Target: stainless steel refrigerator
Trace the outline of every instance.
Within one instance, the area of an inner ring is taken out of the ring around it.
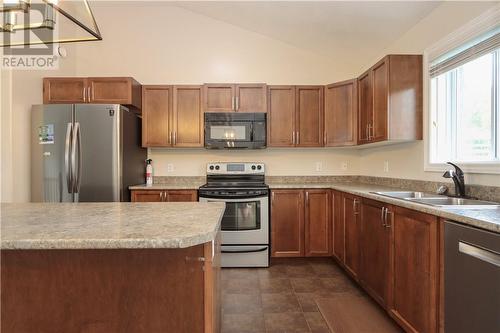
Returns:
[[[97,202],[130,201],[129,185],[144,183],[144,161],[147,157],[147,150],[141,147],[141,119],[134,113],[122,105],[60,104],[38,105],[32,107],[31,172],[31,202]]]

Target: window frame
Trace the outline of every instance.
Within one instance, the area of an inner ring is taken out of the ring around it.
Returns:
[[[435,172],[442,172],[449,169],[449,165],[442,163],[431,163],[431,146],[433,143],[431,135],[431,79],[429,72],[432,61],[475,38],[493,29],[497,26],[496,22],[500,21],[500,10],[495,6],[459,29],[425,50],[423,56],[423,104],[424,108],[423,112],[424,146],[424,171]],[[483,162],[458,162],[463,170],[468,173],[487,174],[500,174],[500,161],[485,161]],[[497,144],[500,145],[500,129],[496,133]]]

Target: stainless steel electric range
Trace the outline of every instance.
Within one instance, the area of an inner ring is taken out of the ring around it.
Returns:
[[[221,201],[226,203],[226,208],[222,220],[222,246],[221,267],[269,267],[269,189],[265,182],[265,167],[263,163],[246,163],[211,163],[207,165],[207,183],[199,188],[199,202],[212,202]]]

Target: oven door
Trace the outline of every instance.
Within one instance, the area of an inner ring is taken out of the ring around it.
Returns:
[[[232,199],[224,198],[213,198],[205,197],[200,193],[199,202],[225,202],[226,206],[225,212],[223,216],[221,224],[222,234],[222,245],[269,244],[269,226],[268,217],[269,211],[268,202],[268,195],[264,196],[249,198],[236,198]]]

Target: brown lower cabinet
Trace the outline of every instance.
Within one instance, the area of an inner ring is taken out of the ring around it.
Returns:
[[[273,190],[271,197],[271,256],[279,257],[329,256],[331,253],[331,226],[330,213],[331,207],[330,190],[318,189],[305,190],[297,189]]]
[[[360,269],[359,278],[360,282],[371,296],[382,306],[386,306],[389,286],[390,252],[390,228],[386,222],[386,209],[390,209],[383,203],[367,199],[363,199],[361,207],[360,254],[361,252]]]
[[[197,201],[197,190],[131,190],[131,201],[134,202],[192,202]]]
[[[359,272],[360,250],[359,244],[360,242],[360,198],[350,194],[344,193],[342,195],[341,204],[342,218],[345,230],[345,236],[344,240],[345,246],[345,255],[344,266],[351,275],[356,278]]]
[[[86,249],[64,250],[1,250],[1,275],[2,314],[1,331],[5,333],[58,332],[139,332],[220,333],[220,236],[215,241],[180,249]]]
[[[350,194],[333,191],[333,255],[339,262],[380,305],[385,308],[392,318],[407,332],[439,332],[439,271],[440,263],[438,255],[439,242],[438,237],[438,218],[435,216],[380,202],[354,196]]]
[[[393,213],[388,218],[390,225],[392,241],[391,246],[391,282],[392,286],[388,301],[388,310],[391,316],[408,332],[438,332],[438,319],[439,271],[440,263],[438,259],[438,217],[399,207],[394,207]]]

